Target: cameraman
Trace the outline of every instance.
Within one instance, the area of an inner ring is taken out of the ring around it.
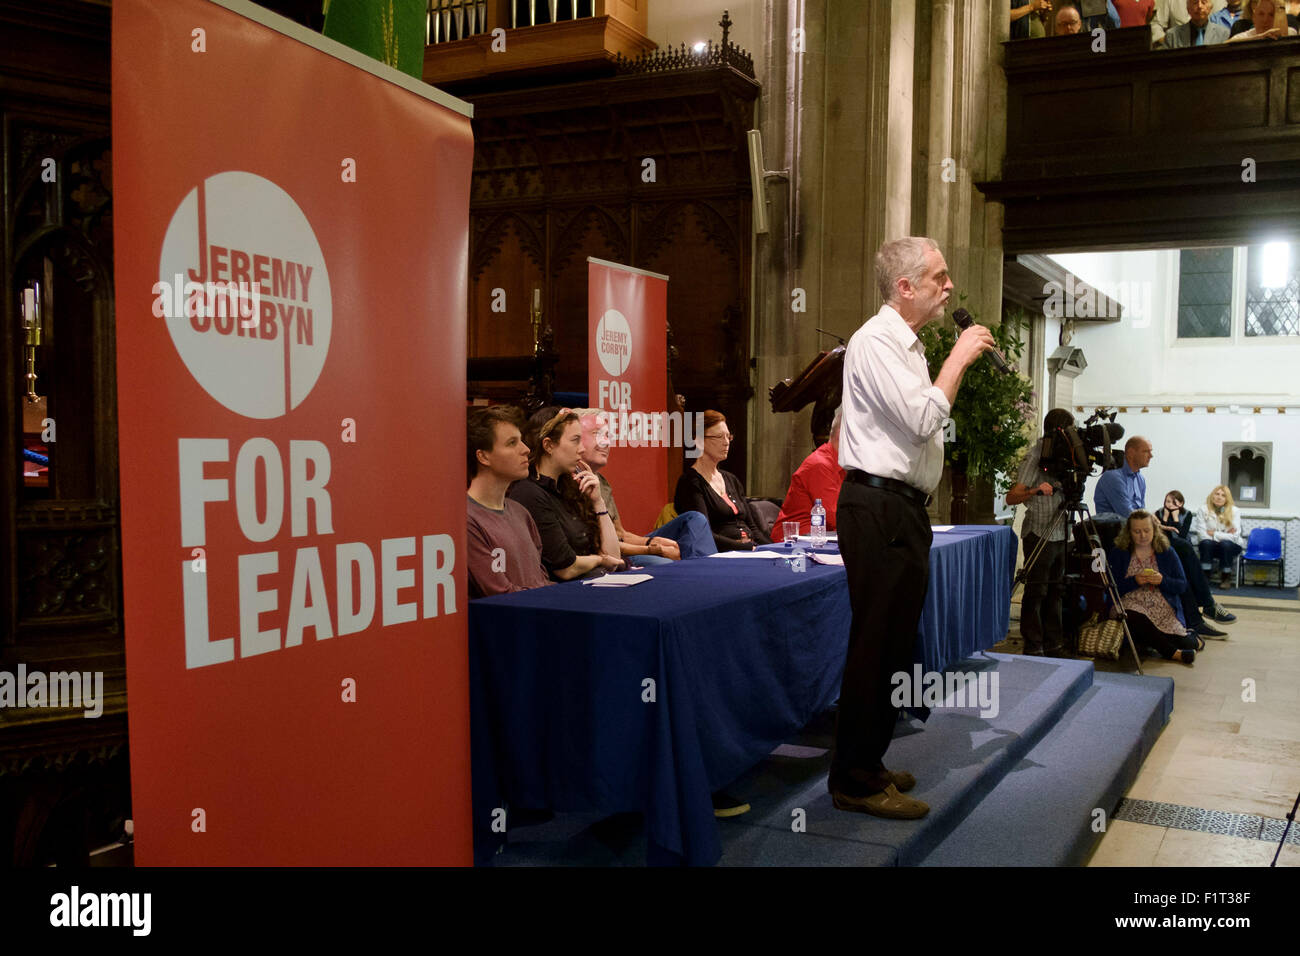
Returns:
[[[1066,520],[1056,521],[1062,502],[1059,483],[1053,483],[1040,464],[1041,442],[1033,444],[1020,465],[1016,483],[1006,494],[1007,505],[1027,504],[1022,527],[1024,553],[1027,561],[1045,539],[1037,559],[1028,572],[1021,604],[1020,626],[1026,656],[1065,656],[1062,629],[1062,607],[1068,528]],[[1048,412],[1044,420],[1044,434],[1051,437],[1060,429],[1074,426],[1074,418],[1068,410],[1057,408]]]

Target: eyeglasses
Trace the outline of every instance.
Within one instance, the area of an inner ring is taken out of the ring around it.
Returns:
[[[705,435],[704,437],[708,439],[716,439],[731,442],[734,437],[730,434],[724,434],[720,435]]]

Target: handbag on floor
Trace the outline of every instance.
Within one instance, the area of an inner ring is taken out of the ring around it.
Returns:
[[[1080,626],[1078,642],[1078,652],[1087,656],[1112,660],[1118,660],[1124,636],[1123,625],[1119,619],[1102,618],[1094,613],[1087,621]]]

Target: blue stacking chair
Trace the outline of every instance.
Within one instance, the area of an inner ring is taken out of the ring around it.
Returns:
[[[1284,558],[1281,530],[1272,528],[1256,528],[1250,532],[1245,552],[1240,556],[1237,579],[1239,587],[1242,582],[1244,568],[1247,563],[1273,564],[1278,568],[1278,588],[1284,587]]]

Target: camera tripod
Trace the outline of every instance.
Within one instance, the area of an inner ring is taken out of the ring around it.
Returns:
[[[1092,570],[1101,576],[1105,590],[1118,613],[1127,645],[1132,655],[1139,675],[1143,674],[1140,658],[1130,631],[1118,589],[1110,570],[1096,527],[1088,508],[1081,498],[1061,501],[1048,533],[1040,537],[1032,554],[1026,557],[1025,564],[1015,577],[1012,590],[1013,595],[1017,586],[1023,585],[1047,545],[1058,530],[1064,526],[1066,531],[1067,550],[1070,543],[1068,529],[1072,526],[1075,532],[1074,544],[1077,551],[1080,541],[1086,541],[1087,551],[1093,558]],[[1067,516],[1073,516],[1078,520],[1066,523]]]
[[[1296,818],[1297,810],[1300,809],[1300,793],[1298,793],[1296,800],[1290,812],[1285,817],[1287,823],[1280,838],[1278,848],[1269,867],[1276,867],[1283,846],[1285,845],[1290,829]]]

